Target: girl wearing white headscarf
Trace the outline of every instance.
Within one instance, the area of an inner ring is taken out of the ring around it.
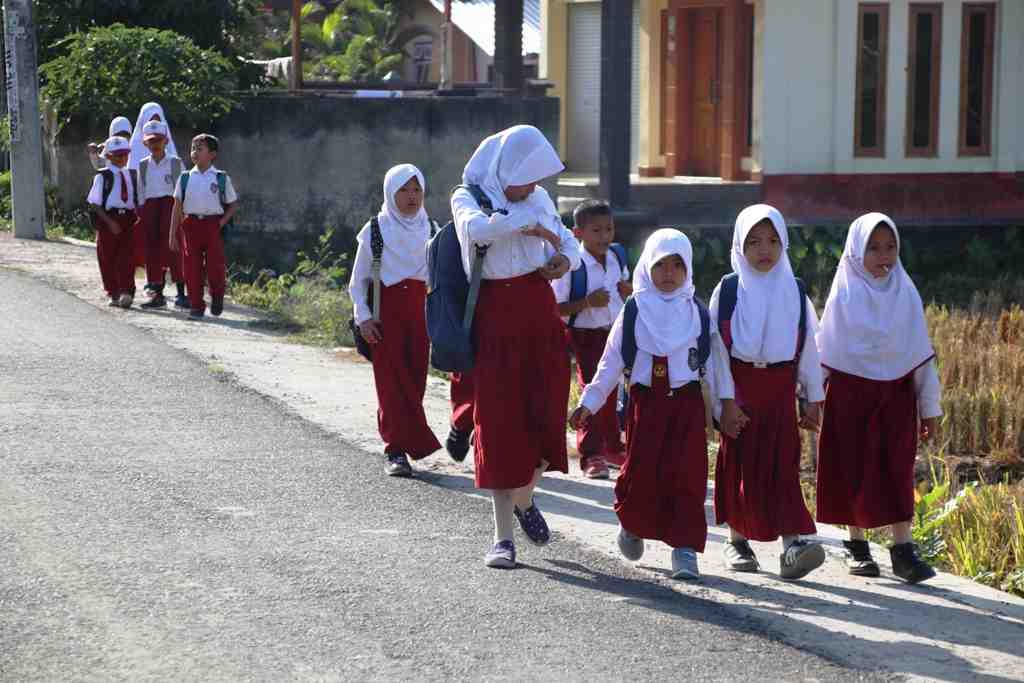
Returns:
[[[692,247],[686,235],[675,229],[660,229],[649,238],[633,275],[634,296],[638,308],[635,330],[637,353],[628,380],[631,386],[627,429],[627,455],[615,488],[615,510],[620,520],[619,547],[627,559],[638,560],[644,551],[643,539],[657,539],[672,547],[673,578],[698,579],[697,552],[704,552],[707,530],[704,508],[707,474],[707,451],[704,404],[696,355],[701,328],[699,304],[694,296]],[[624,315],[621,311],[614,323],[593,381],[587,385],[571,421],[577,428],[599,411],[616,387],[625,369],[622,353]],[[679,275],[677,287],[655,281],[654,269],[679,267],[679,261],[686,272]]]
[[[720,414],[721,438],[716,467],[715,506],[717,521],[729,525],[731,541],[724,546],[725,566],[734,571],[757,571],[759,564],[747,540],[773,541],[782,536],[784,549],[780,557],[780,575],[786,579],[798,579],[824,563],[824,552],[820,545],[803,540],[799,536],[817,531],[803,498],[800,482],[800,438],[797,425],[816,429],[820,403],[824,398],[821,370],[814,338],[818,323],[812,302],[801,294],[787,255],[788,231],[782,215],[771,206],[760,204],[744,208],[735,221],[731,258],[736,284],[736,306],[730,318],[717,325],[712,343],[716,374],[716,415]],[[797,418],[797,382],[805,389],[809,403],[806,416]],[[718,284],[712,295],[710,305],[712,319],[717,322],[723,283]],[[804,338],[798,340],[802,306],[806,317]]]
[[[515,126],[483,140],[465,167],[463,183],[481,187],[496,212],[486,216],[470,191],[461,187],[453,193],[451,204],[466,271],[469,275],[477,246],[487,247],[473,329],[476,355],[473,379],[475,479],[477,488],[491,489],[494,502],[495,544],[484,559],[488,567],[515,567],[512,518],[514,514],[530,541],[541,546],[549,541],[549,530],[533,499],[534,488],[546,469],[568,472],[565,426],[569,386],[569,367],[563,327],[549,282],[580,264],[580,247],[572,232],[565,228],[548,193],[536,184],[557,174],[564,168],[556,152],[541,132],[532,126]]]
[[[113,119],[109,125],[108,130],[108,139],[115,136],[127,139],[131,138],[132,134],[132,128],[131,123],[126,117],[118,116]],[[91,163],[95,170],[101,170],[107,167],[106,161],[103,157],[103,144],[90,143],[87,148]]]
[[[178,156],[172,135],[171,126],[164,113],[162,106],[155,102],[148,102],[141,107],[134,129],[130,130],[131,134],[131,153],[129,159],[129,168],[137,169],[140,161],[150,154],[144,143],[144,125],[153,119],[163,122],[167,127],[167,144],[165,152],[170,158]]]
[[[426,243],[431,233],[431,223],[423,206],[426,185],[423,174],[412,164],[402,164],[389,169],[384,180],[384,200],[377,216],[382,240],[380,321],[374,321],[369,296],[372,279],[372,220],[357,235],[358,246],[349,284],[355,319],[363,336],[372,347],[372,359],[378,402],[378,424],[381,437],[385,444],[386,472],[392,476],[410,476],[412,471],[407,458],[422,459],[440,448],[440,444],[427,423],[423,406],[429,358],[429,340],[427,336],[425,314],[426,280]]]
[[[891,551],[894,572],[912,584],[934,576],[934,571],[918,556],[912,542],[911,526],[914,510],[914,467],[919,435],[926,440],[935,433],[941,392],[921,297],[899,260],[899,233],[893,221],[882,213],[870,213],[859,218],[851,225],[816,338],[822,361],[828,375],[824,417],[819,444],[817,493],[819,522],[848,525],[850,533],[847,562],[851,575],[879,576],[879,567],[872,557],[862,530],[891,525],[894,541]]]

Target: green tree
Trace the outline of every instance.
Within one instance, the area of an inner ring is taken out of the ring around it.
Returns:
[[[397,42],[401,15],[408,4],[399,0],[343,0],[331,8],[318,1],[308,2],[303,6],[303,19],[319,19],[319,23],[303,23],[302,32],[304,46],[314,51],[314,59],[310,60],[310,76],[332,77],[339,80],[358,81],[380,80],[389,72],[400,66],[405,56]]]
[[[239,104],[234,92],[237,82],[237,72],[233,63],[215,51],[199,49],[192,40],[170,31],[112,25],[67,37],[66,54],[49,61],[40,68],[43,80],[42,98],[57,115],[60,127],[73,118],[89,126],[105,128],[113,116],[138,110],[146,101],[157,100],[162,104],[168,117],[178,125],[201,127],[223,116]]]

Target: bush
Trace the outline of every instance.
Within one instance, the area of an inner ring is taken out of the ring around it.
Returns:
[[[137,110],[146,102],[159,99],[171,121],[182,127],[200,128],[225,115],[239,104],[233,92],[237,83],[237,71],[230,61],[214,51],[200,49],[189,39],[169,31],[126,27],[118,24],[71,35],[67,40],[67,53],[39,67],[44,81],[41,95],[57,115],[59,128],[73,118],[91,127],[106,128],[112,117]]]

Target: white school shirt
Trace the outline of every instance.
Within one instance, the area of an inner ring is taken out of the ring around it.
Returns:
[[[595,414],[604,406],[612,392],[616,390],[623,373],[624,365],[621,350],[624,316],[620,313],[614,322],[593,379],[585,388],[579,403]],[[669,376],[669,385],[674,389],[700,379],[699,371],[689,369],[689,349],[698,345],[695,338],[691,345],[668,356]],[[653,355],[645,350],[638,348],[630,378],[630,386],[638,384],[650,387],[652,383]],[[709,357],[705,371],[705,380],[713,387],[715,368]],[[686,368],[683,372],[672,372],[677,368]]]
[[[923,419],[942,416],[941,401],[941,388],[935,359],[933,358],[913,371],[913,379],[918,409],[918,416]],[[827,378],[830,373],[829,368],[823,367],[823,377]]]
[[[212,164],[205,172],[201,172],[194,166],[189,172],[189,180],[183,207],[183,213],[204,216],[221,215],[225,212],[220,202],[217,178],[217,170]],[[236,202],[238,198],[232,183],[230,176],[226,178],[225,200],[228,205]],[[175,199],[181,200],[181,184],[179,179],[176,183],[174,191]]]
[[[126,167],[122,169],[112,165],[109,170],[113,171],[114,181],[113,186],[103,210],[112,209],[132,209],[136,208],[132,181],[129,169]],[[103,174],[97,172],[87,197],[87,203],[91,205],[100,206],[102,202]],[[121,201],[121,184],[126,179],[128,202]]]
[[[587,269],[587,295],[602,288],[609,292],[609,304],[601,308],[588,307],[576,316],[574,327],[584,329],[609,329],[625,305],[618,291],[618,283],[629,278],[629,271],[627,267],[619,265],[619,260],[610,249],[605,256],[605,266],[601,265],[585,248],[581,248],[581,265]],[[551,283],[558,304],[570,302],[572,270]],[[569,316],[565,316],[561,319],[568,324]]]
[[[561,242],[558,252],[567,256],[571,271],[580,265],[580,246],[572,232],[565,228],[558,216],[549,214],[539,215],[535,207],[509,205],[508,215],[495,212],[488,219],[468,189],[460,188],[453,193],[451,203],[455,226],[462,249],[463,265],[467,275],[471,272],[472,257],[476,256],[472,244],[490,245],[483,263],[482,279],[507,279],[521,276],[543,267],[556,253],[549,242],[536,237],[521,235],[522,230],[540,222],[560,238]],[[542,192],[543,188],[538,187],[534,192]]]
[[[737,353],[735,345],[730,353],[726,348],[717,325],[717,319],[720,285],[715,288],[710,301],[709,308],[712,331],[711,363],[715,368],[715,383],[713,387],[713,412],[716,418],[721,414],[721,400],[735,399],[735,386],[730,365],[730,356],[749,363],[766,362],[761,358],[746,358]],[[822,370],[819,354],[815,340],[818,324],[817,314],[813,305],[809,298],[805,297],[806,319],[805,339],[797,371],[797,380],[804,389],[808,401],[813,403],[824,401],[824,391]]]
[[[175,191],[179,178],[172,176],[173,163],[172,159],[178,158],[166,154],[161,162],[155,162],[151,155],[142,160],[147,162],[147,167],[145,183],[140,176],[140,202],[144,203],[149,199],[153,199],[174,196]],[[184,163],[180,167],[184,169]],[[141,164],[139,170],[141,174]]]
[[[357,236],[358,245],[350,279],[349,292],[353,305],[353,312],[356,323],[360,324],[372,318],[372,310],[367,304],[368,291],[372,284],[372,270],[371,225],[368,221]],[[393,250],[385,240],[381,261],[381,286],[390,286],[407,279],[426,281],[427,277],[426,250],[426,239],[422,247],[411,253],[404,253]]]

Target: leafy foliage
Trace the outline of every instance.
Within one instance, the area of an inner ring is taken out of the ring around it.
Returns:
[[[307,2],[303,7],[302,15],[305,22],[301,27],[303,44],[311,57],[305,66],[306,76],[351,81],[378,81],[401,64],[405,56],[397,42],[400,18],[404,5],[396,0],[343,0],[330,10],[319,1]]]
[[[233,92],[237,81],[235,68],[226,58],[214,51],[200,49],[190,39],[165,30],[136,28],[114,25],[71,35],[67,40],[67,53],[41,66],[44,83],[41,95],[57,115],[61,127],[72,118],[92,126],[105,128],[111,117],[138,110],[144,103],[155,99],[161,102],[169,118],[180,126],[201,127],[223,116],[237,106],[238,101]]]

